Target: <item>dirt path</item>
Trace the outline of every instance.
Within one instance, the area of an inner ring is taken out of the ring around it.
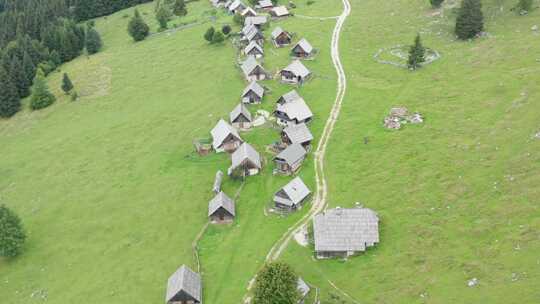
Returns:
[[[336,25],[333,31],[331,46],[331,57],[338,76],[337,91],[336,97],[331,112],[327,121],[315,153],[315,157],[314,162],[315,166],[317,190],[311,208],[308,213],[292,226],[287,231],[273,246],[266,257],[265,261],[273,261],[278,259],[296,232],[309,223],[314,216],[325,209],[327,205],[327,183],[324,172],[324,159],[327,146],[341,109],[342,102],[344,98],[346,90],[346,77],[339,55],[339,40],[341,31],[344,23],[351,11],[349,0],[342,0],[344,8],[342,14],[337,17]],[[251,289],[251,283],[247,290]],[[253,278],[250,282],[255,281]]]

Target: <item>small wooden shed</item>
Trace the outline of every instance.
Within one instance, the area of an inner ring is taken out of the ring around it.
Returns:
[[[286,67],[280,71],[281,81],[285,83],[294,84],[302,84],[311,76],[311,72],[299,60],[295,60]]]
[[[282,18],[290,16],[290,13],[286,7],[282,5],[282,6],[273,7],[269,12],[272,17],[277,18]]]
[[[259,173],[262,168],[261,158],[259,154],[252,146],[247,143],[243,143],[232,155],[232,164],[228,171],[228,175],[238,177],[243,177],[255,175]]]
[[[304,100],[301,98],[283,104],[277,103],[274,113],[277,119],[277,123],[284,126],[297,125],[297,124],[306,123],[310,122],[313,118],[313,114],[308,106]]]
[[[282,188],[277,192],[275,193],[274,198],[275,207],[281,210],[288,211],[295,211],[305,203],[311,194],[311,192],[305,184],[300,177],[296,177],[290,182]]]
[[[304,38],[302,38],[299,42],[294,45],[291,51],[292,55],[297,58],[305,58],[309,57],[313,55],[314,49],[310,43]]]
[[[235,216],[235,205],[234,201],[223,192],[221,191],[209,202],[208,211],[208,215],[210,222],[216,224],[229,223],[233,221]]]
[[[230,153],[235,151],[240,145],[243,141],[235,128],[230,125],[221,118],[216,125],[211,131],[211,134],[213,139],[212,146],[216,152],[225,152],[225,151]]]
[[[249,83],[249,85],[243,90],[241,98],[243,103],[250,104],[257,104],[261,103],[264,96],[265,91],[263,87],[255,81],[253,81]]]
[[[307,152],[300,143],[295,143],[290,145],[277,155],[274,159],[276,166],[276,172],[280,174],[291,175],[296,173],[300,168],[303,162],[307,155]]]
[[[284,30],[280,27],[278,26],[272,31],[271,36],[272,41],[275,47],[283,47],[289,45],[292,41],[292,37],[290,33]]]
[[[239,103],[233,110],[230,114],[230,121],[233,127],[240,129],[247,129],[251,128],[252,122],[252,118],[251,114],[249,110],[245,105],[244,103]]]
[[[251,40],[248,45],[244,48],[244,54],[249,56],[249,55],[253,56],[257,58],[263,57],[264,53],[264,51],[262,47],[257,41],[253,40]]]
[[[241,68],[247,81],[255,81],[262,80],[266,79],[268,75],[267,73],[260,63],[258,63],[254,56],[248,56],[248,58],[242,63]]]
[[[311,146],[311,142],[313,141],[314,137],[305,123],[299,123],[301,124],[291,125],[284,128],[281,134],[282,142],[288,145],[297,143],[302,145],[308,152]]]
[[[165,302],[168,304],[202,304],[202,287],[201,276],[185,265],[182,265],[178,270],[169,277],[167,287]]]

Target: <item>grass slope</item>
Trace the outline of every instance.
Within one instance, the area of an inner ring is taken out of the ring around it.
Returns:
[[[515,1],[483,1],[489,37],[472,42],[455,42],[452,36],[452,10],[445,10],[445,18],[432,17],[427,1],[399,1],[352,0],[353,10],[342,37],[341,52],[348,79],[348,93],[327,154],[326,168],[329,181],[331,206],[351,206],[358,201],[378,211],[381,217],[381,244],[362,255],[347,261],[311,261],[311,249],[291,246],[284,259],[299,268],[308,281],[321,287],[324,298],[329,299],[329,293],[339,294],[329,285],[328,279],[362,303],[540,303],[539,233],[540,225],[538,199],[540,192],[540,141],[531,138],[540,127],[540,73],[540,36],[530,30],[539,21],[540,11],[536,10],[528,16],[520,17],[508,11]],[[414,73],[388,65],[377,64],[372,57],[379,48],[412,43],[416,32],[421,32],[425,45],[441,52],[442,59]],[[418,126],[408,126],[397,132],[386,131],[381,126],[383,118],[391,107],[400,105],[424,114],[427,122]],[[473,288],[466,287],[467,279],[479,278],[479,285]],[[369,137],[369,144],[364,144],[364,137]]]

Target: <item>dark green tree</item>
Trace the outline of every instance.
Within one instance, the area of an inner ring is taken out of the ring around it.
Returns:
[[[88,26],[87,29],[85,45],[87,51],[89,55],[91,55],[96,53],[100,51],[102,47],[102,42],[101,38],[99,34],[95,29],[94,27]]]
[[[26,237],[26,235],[20,219],[15,213],[4,205],[0,205],[0,256],[9,257],[14,257],[21,253]]]
[[[297,290],[297,285],[298,277],[289,265],[281,262],[276,262],[265,265],[264,267],[257,276],[255,284],[253,303],[256,304],[297,304],[299,297],[299,293]]]
[[[222,32],[218,30],[219,31],[215,31],[212,38],[212,43],[214,43],[218,44],[223,42],[224,40],[224,36]]]
[[[55,64],[55,66],[60,66],[58,65],[62,64],[62,60],[59,53],[55,50],[54,50],[50,53],[49,60]]]
[[[533,6],[533,0],[519,0],[517,5],[516,7],[516,11],[517,9],[518,13],[523,15],[526,14],[532,10]]]
[[[61,88],[64,92],[64,93],[69,94],[69,92],[73,89],[73,85],[67,73],[64,73],[63,76]]]
[[[408,60],[407,64],[409,69],[414,70],[415,70],[421,67],[421,65],[425,60],[425,49],[423,45],[422,44],[420,34],[417,34],[414,45],[411,46],[409,52]]]
[[[0,117],[7,118],[12,116],[20,110],[21,104],[17,89],[12,80],[3,66],[0,66]]]
[[[484,27],[482,8],[481,1],[479,0],[463,0],[458,12],[458,16],[456,20],[455,32],[458,38],[463,40],[475,38],[477,35],[483,31]]]
[[[442,4],[445,1],[443,0],[430,0],[430,3],[433,8],[440,8]]]
[[[224,35],[228,35],[231,31],[232,30],[230,25],[224,25],[222,28],[222,32]]]
[[[42,70],[38,70],[36,74],[32,88],[32,93],[30,97],[30,106],[33,110],[37,110],[45,108],[49,106],[54,103],[56,99],[54,95],[50,92],[46,81],[44,73]]]
[[[30,87],[32,81],[35,76],[36,68],[36,66],[33,61],[29,54],[25,50],[23,57],[22,65],[27,83],[28,83],[28,87]]]
[[[158,9],[156,13],[156,19],[158,22],[160,26],[160,30],[163,30],[167,28],[167,26],[169,19],[169,14],[166,8],[165,9],[165,5],[161,5]]]
[[[211,43],[213,40],[213,38],[215,31],[214,27],[210,27],[205,33],[204,35],[204,39],[209,42]]]
[[[140,15],[137,9],[136,8],[134,15],[129,22],[128,27],[128,32],[135,42],[140,41],[141,41],[145,39],[149,34],[149,28]]]
[[[14,85],[16,86],[19,97],[22,98],[29,96],[29,89],[32,82],[28,79],[22,64],[21,60],[16,56],[11,59],[11,63],[9,67],[9,74],[11,78]]]
[[[173,11],[174,15],[179,16],[183,16],[187,15],[187,9],[184,0],[176,0],[173,7]]]

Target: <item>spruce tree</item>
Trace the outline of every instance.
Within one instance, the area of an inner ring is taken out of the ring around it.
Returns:
[[[87,29],[85,45],[88,53],[90,55],[94,54],[100,51],[102,47],[102,42],[101,38],[99,34],[92,26],[88,26]]]
[[[215,31],[212,38],[212,43],[217,43],[215,44],[222,43],[224,40],[224,36],[222,32],[218,30],[219,31]]]
[[[421,65],[425,60],[425,49],[422,44],[420,36],[420,34],[417,34],[414,45],[411,46],[409,51],[409,55],[407,64],[410,70],[415,70],[421,67]]]
[[[29,54],[25,51],[23,56],[23,60],[22,65],[27,83],[28,84],[28,88],[30,87],[33,79],[35,77],[36,67],[33,62],[32,59]]]
[[[0,117],[7,118],[12,116],[20,110],[21,104],[17,89],[4,67],[0,66]]]
[[[25,232],[19,217],[12,211],[2,204],[0,207],[0,256],[9,257],[14,257],[21,253],[26,237]]]
[[[31,79],[29,80],[26,75],[21,62],[18,57],[14,56],[11,60],[11,63],[9,69],[9,74],[13,82],[17,89],[18,95],[21,98],[27,97],[29,94],[29,89],[31,85]]]
[[[73,85],[67,73],[64,73],[63,76],[61,88],[64,92],[64,93],[69,94],[69,92],[73,89]]]
[[[464,0],[463,1],[459,10],[457,19],[456,20],[455,32],[458,38],[463,40],[475,38],[478,34],[482,32],[484,28],[481,0]]]
[[[179,16],[185,16],[187,13],[187,9],[184,0],[176,0],[173,7],[173,11],[174,15]]]
[[[169,18],[167,10],[164,5],[161,5],[158,9],[156,13],[156,19],[158,22],[160,26],[160,30],[163,30],[167,28],[167,24],[169,20]]]
[[[33,110],[37,110],[42,109],[49,106],[54,103],[56,99],[54,95],[50,92],[45,78],[44,72],[40,68],[36,74],[32,88],[32,93],[30,97],[30,106]]]
[[[299,293],[297,290],[297,285],[298,277],[289,265],[281,262],[275,262],[266,265],[258,274],[256,279],[254,293],[253,304],[297,304],[299,297]]]
[[[129,20],[128,28],[128,32],[135,42],[141,41],[145,39],[149,34],[149,28],[140,15],[137,9],[136,8],[134,15],[130,21]]]
[[[55,64],[55,66],[58,66],[62,64],[62,60],[59,53],[55,50],[54,50],[50,53],[49,58],[49,60]]]
[[[204,39],[209,42],[211,43],[213,40],[213,38],[215,31],[214,27],[210,27],[205,33],[204,35]]]

